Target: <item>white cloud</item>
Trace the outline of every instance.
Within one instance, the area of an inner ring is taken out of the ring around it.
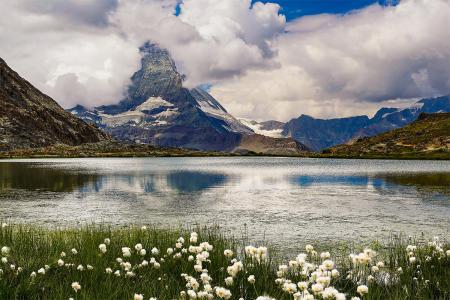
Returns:
[[[131,74],[138,68],[140,56],[134,45],[111,29],[99,24],[93,25],[82,20],[76,21],[72,16],[68,22],[68,15],[53,14],[53,2],[48,2],[48,7],[39,7],[30,4],[29,0],[20,1],[10,0],[3,0],[0,5],[1,10],[5,12],[0,20],[0,54],[10,66],[44,92],[55,98],[63,107],[70,107],[78,103],[90,106],[117,102],[123,95]],[[98,2],[91,0],[84,0],[79,4],[86,6],[90,3],[96,6]]]
[[[376,5],[345,15],[322,15],[306,17],[287,23],[277,4],[251,4],[251,0],[183,0],[179,17],[173,14],[179,0],[71,0],[63,1],[1,0],[0,9],[6,12],[0,20],[0,55],[23,76],[66,107],[80,103],[90,106],[117,102],[122,98],[132,73],[138,69],[140,57],[136,49],[148,39],[169,49],[181,72],[187,75],[186,85],[191,87],[203,83],[213,83],[212,93],[232,113],[240,117],[286,120],[304,113],[322,117],[362,114],[376,110],[382,104],[396,105],[401,100],[450,93],[450,40],[447,32],[450,27],[450,2],[446,0],[403,0],[398,6],[384,7]],[[393,99],[392,103],[383,101]]]
[[[282,120],[297,116],[302,113],[323,117],[340,116],[373,112],[383,104],[398,105],[394,103],[384,103],[390,99],[406,99],[446,94],[450,93],[450,41],[448,33],[450,26],[450,2],[446,0],[404,0],[396,7],[383,7],[376,5],[343,16],[323,15],[302,18],[288,24],[287,33],[279,36],[273,44],[279,55],[275,58],[281,67],[275,69],[262,71],[250,71],[241,77],[222,81],[213,87],[212,93],[228,107],[230,112],[238,115],[260,119],[274,118]]]

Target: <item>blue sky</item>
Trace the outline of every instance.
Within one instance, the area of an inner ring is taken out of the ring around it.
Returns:
[[[290,20],[303,16],[308,15],[323,14],[321,13],[341,14],[346,13],[352,10],[359,9],[375,3],[378,3],[382,5],[387,5],[396,4],[399,0],[378,0],[380,1],[373,0],[263,0],[265,1],[257,0],[265,3],[267,2],[278,3],[282,8],[282,13]]]

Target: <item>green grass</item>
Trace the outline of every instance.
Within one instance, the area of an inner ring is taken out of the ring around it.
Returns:
[[[199,285],[198,292],[204,289],[199,273],[194,270],[195,260],[189,261],[189,246],[190,231],[179,229],[168,229],[129,227],[85,226],[78,229],[50,229],[28,225],[9,225],[0,227],[0,246],[11,248],[2,255],[9,262],[0,264],[0,299],[133,299],[135,294],[143,294],[145,299],[182,299],[180,292],[187,292],[186,281],[180,274],[195,277]],[[329,250],[340,276],[331,278],[330,285],[346,295],[346,300],[357,295],[357,285],[366,284],[370,292],[361,299],[450,299],[450,257],[446,252],[450,246],[439,242],[409,241],[399,237],[392,237],[387,244],[374,243],[370,248],[378,253],[365,265],[354,265],[348,254],[361,252],[364,248],[354,249],[349,243],[327,249],[322,245],[320,250]],[[306,274],[302,274],[303,269],[277,255],[281,249],[269,249],[267,259],[259,259],[245,252],[246,243],[241,240],[224,236],[218,228],[197,228],[198,242],[191,245],[197,246],[202,242],[207,242],[214,247],[208,251],[209,259],[201,265],[203,269],[207,269],[214,299],[219,299],[215,293],[218,287],[223,287],[230,291],[231,299],[251,300],[263,295],[268,295],[278,300],[294,299],[294,295],[283,290],[283,284],[312,280],[313,273],[324,260],[320,258],[320,251],[306,253],[304,247],[299,245],[298,252],[305,252],[307,261],[312,269]],[[233,264],[232,258],[242,262],[243,268],[236,275],[231,286],[226,286],[227,268]],[[124,266],[116,262],[117,257],[130,264],[134,277],[125,277]],[[143,260],[150,262],[152,257],[161,264],[159,270],[151,263],[147,266],[139,266]],[[105,254],[99,248],[106,238],[111,239]],[[143,257],[134,248],[140,242],[147,253]],[[132,251],[131,257],[123,257],[122,247],[129,247]],[[283,264],[290,266],[283,274],[277,274],[278,267]],[[186,240],[180,249],[175,248],[179,236]],[[71,286],[72,282],[79,282],[81,289],[76,293]],[[418,248],[409,255],[406,249],[410,243]],[[106,273],[106,268],[120,271],[120,276]],[[235,254],[229,258],[224,255],[224,249],[231,249]],[[45,274],[29,275],[47,266]],[[379,262],[385,264],[377,271],[371,268]],[[248,275],[254,275],[256,280],[254,284],[248,282]],[[156,256],[150,252],[155,247],[161,251]],[[174,254],[167,254],[168,247],[174,248]],[[417,259],[413,264],[409,262],[410,255]],[[58,259],[64,260],[64,266],[58,266]],[[323,299],[322,295],[316,294],[314,299]],[[75,256],[71,251],[72,247],[78,251]],[[293,253],[291,257],[294,261],[298,253]],[[79,265],[84,267],[83,271],[76,270]],[[375,276],[373,280],[368,280],[369,275]],[[88,270],[87,265],[91,265],[94,269]],[[65,252],[66,256],[61,258],[61,252]],[[176,253],[182,257],[175,258]],[[331,272],[321,275],[329,276]],[[397,271],[400,266],[403,272]]]

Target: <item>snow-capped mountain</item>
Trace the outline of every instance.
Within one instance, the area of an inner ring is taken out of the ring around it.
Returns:
[[[205,91],[199,88],[187,89],[182,86],[183,77],[177,70],[174,62],[167,51],[154,44],[147,43],[141,50],[142,56],[141,69],[132,76],[132,83],[129,87],[127,97],[116,105],[102,106],[91,109],[81,106],[77,106],[69,110],[73,114],[86,121],[97,125],[118,139],[123,140],[164,146],[226,151],[234,149],[239,142],[241,135],[254,134],[253,130],[243,124],[227,112],[221,104]]]

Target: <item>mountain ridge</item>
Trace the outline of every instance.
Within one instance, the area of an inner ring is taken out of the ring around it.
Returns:
[[[21,148],[29,148],[47,146],[56,144],[79,145],[85,143],[93,143],[110,139],[107,135],[96,128],[76,118],[66,111],[54,100],[40,91],[16,72],[10,68],[4,60],[0,57],[0,151],[4,151]]]

